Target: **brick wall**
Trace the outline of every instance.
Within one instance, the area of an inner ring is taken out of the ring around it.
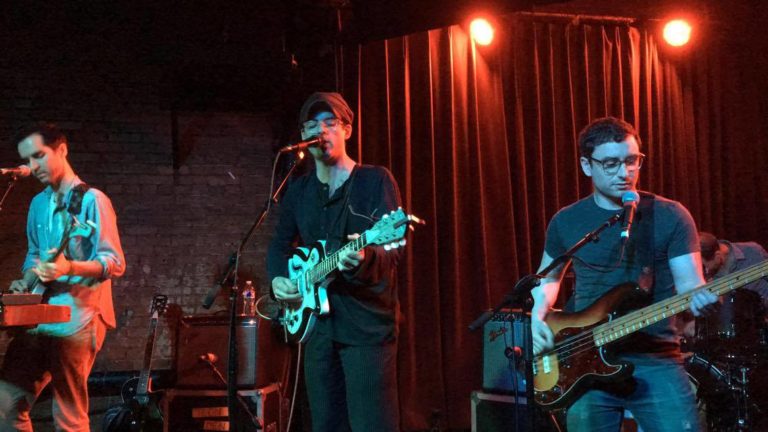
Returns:
[[[226,266],[227,260],[260,211],[267,195],[275,138],[275,116],[269,112],[174,111],[157,83],[162,81],[161,71],[139,65],[121,73],[110,67],[109,72],[94,67],[62,65],[54,62],[33,68],[0,67],[0,166],[15,166],[20,162],[11,135],[17,126],[28,121],[43,120],[57,122],[70,138],[70,162],[83,180],[107,193],[114,203],[128,267],[126,274],[114,283],[114,299],[119,328],[109,333],[93,371],[139,369],[142,361],[149,316],[148,307],[154,293],[167,293],[177,315],[224,311],[227,299],[220,295],[210,312],[201,308],[201,301]],[[26,247],[24,231],[27,203],[42,187],[35,179],[28,179],[17,184],[0,213],[0,286],[4,288],[17,277]],[[273,224],[269,219],[252,241],[242,259],[241,280],[252,279],[262,290],[266,288],[264,269],[265,250]],[[161,323],[154,367],[170,368],[173,354],[168,319]],[[4,351],[8,336],[1,336],[0,353]]]

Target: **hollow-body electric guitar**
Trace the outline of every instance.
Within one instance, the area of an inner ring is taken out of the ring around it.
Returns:
[[[289,278],[295,283],[302,298],[300,303],[285,303],[281,322],[284,327],[287,341],[295,343],[303,343],[307,341],[312,331],[318,316],[325,315],[330,312],[327,287],[333,280],[332,273],[336,270],[341,254],[350,251],[357,252],[369,245],[383,245],[386,251],[405,245],[406,228],[413,223],[425,223],[420,219],[405,212],[399,208],[385,215],[372,227],[364,232],[356,239],[349,242],[333,254],[326,255],[324,239],[311,245],[297,248],[288,262]]]
[[[561,409],[569,406],[587,390],[601,383],[613,382],[629,377],[635,368],[631,363],[616,361],[611,355],[610,344],[662,320],[687,310],[695,292],[705,290],[720,296],[762,278],[768,277],[768,260],[716,280],[688,292],[676,295],[657,303],[635,310],[631,310],[646,293],[634,283],[626,283],[613,288],[585,310],[577,313],[550,312],[545,321],[555,335],[555,346],[552,350],[534,357],[533,366],[535,397],[536,402],[545,409]]]

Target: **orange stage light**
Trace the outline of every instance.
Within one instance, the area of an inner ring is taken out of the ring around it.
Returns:
[[[663,36],[665,40],[669,45],[677,47],[684,45],[689,42],[691,35],[692,27],[684,20],[676,19],[668,22],[664,27],[663,32]]]
[[[493,27],[488,20],[481,18],[476,18],[471,22],[470,27],[470,32],[471,36],[476,43],[480,45],[488,45],[492,42],[494,35],[494,31]]]

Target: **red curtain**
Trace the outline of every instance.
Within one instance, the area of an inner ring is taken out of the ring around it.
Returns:
[[[399,376],[404,430],[426,429],[438,410],[444,427],[468,428],[471,391],[482,387],[482,334],[468,332],[467,325],[482,312],[499,302],[521,276],[537,270],[547,222],[558,209],[590,193],[590,181],[579,172],[577,134],[590,120],[608,115],[624,118],[638,127],[648,159],[643,171],[640,187],[684,202],[705,229],[755,238],[768,239],[764,228],[757,228],[757,216],[746,216],[755,228],[740,230],[742,217],[721,210],[726,206],[738,206],[734,181],[765,196],[765,145],[744,154],[729,147],[729,138],[739,137],[728,129],[729,108],[737,93],[729,95],[716,48],[674,56],[661,50],[652,30],[621,23],[577,22],[518,15],[505,20],[493,46],[475,46],[461,27],[457,26],[361,45],[354,57],[357,68],[344,82],[348,97],[357,102],[358,130],[354,151],[361,162],[385,165],[392,170],[400,185],[406,208],[429,222],[414,233],[400,268],[400,296],[403,319],[400,346]]]

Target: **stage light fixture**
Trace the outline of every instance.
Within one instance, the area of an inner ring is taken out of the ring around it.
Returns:
[[[691,26],[687,21],[679,19],[669,21],[664,27],[663,32],[663,37],[668,44],[675,47],[679,47],[688,43],[690,39],[692,30]]]
[[[488,20],[481,18],[477,18],[471,21],[470,28],[470,32],[471,36],[476,43],[480,45],[488,45],[492,42],[494,35],[494,29]]]

